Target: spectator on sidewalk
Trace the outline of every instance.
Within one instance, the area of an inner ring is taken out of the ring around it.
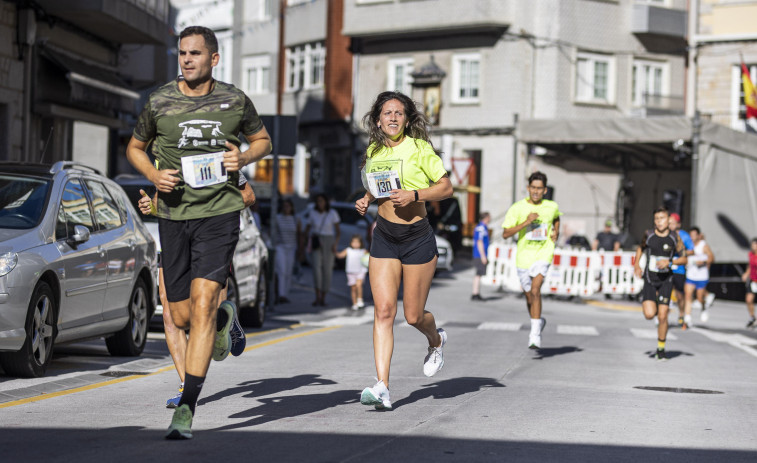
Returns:
[[[481,276],[486,275],[487,259],[487,254],[490,238],[488,225],[490,222],[490,215],[487,211],[479,214],[479,224],[474,228],[473,258],[473,262],[475,270],[475,274],[473,278],[473,282],[471,300],[484,301],[480,294],[480,284]]]
[[[346,259],[345,266],[345,271],[347,279],[347,284],[350,289],[352,303],[351,310],[358,310],[365,307],[363,299],[363,284],[367,271],[368,255],[368,251],[365,247],[363,239],[360,234],[356,234],[351,237],[350,246],[336,253],[336,257],[340,259]]]
[[[295,262],[299,240],[299,236],[301,232],[300,225],[295,216],[294,203],[289,199],[284,199],[281,203],[278,214],[276,216],[278,234],[277,241],[275,248],[275,272],[278,283],[277,288],[276,303],[290,303],[288,296],[292,281]]]
[[[619,251],[621,247],[621,244],[618,235],[612,232],[612,226],[613,224],[611,220],[606,220],[603,231],[599,232],[596,237],[591,246],[592,250]]]
[[[336,247],[340,237],[340,218],[336,211],[330,209],[328,198],[323,194],[317,194],[315,201],[315,206],[308,215],[305,233],[308,238],[308,251],[311,255],[311,260],[316,298],[312,304],[314,306],[326,306],[325,297],[330,289],[335,259]]]

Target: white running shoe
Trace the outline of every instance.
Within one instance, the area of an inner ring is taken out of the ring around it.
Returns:
[[[356,311],[360,309],[359,305],[358,304],[354,304],[350,307],[352,311]]]
[[[659,321],[658,316],[656,316],[653,318],[655,326],[659,326]]]
[[[383,381],[379,381],[372,387],[367,387],[362,391],[360,400],[362,405],[374,405],[376,410],[388,410],[392,409],[392,406],[389,392]]]
[[[713,293],[708,293],[705,299],[705,308],[710,308],[714,302],[714,301],[716,298],[715,294]]]
[[[684,316],[684,322],[688,327],[692,327],[693,325],[692,320],[692,316],[687,314],[687,315]]]
[[[538,333],[536,334],[531,333],[529,336],[529,349],[539,349],[541,346],[541,335],[546,325],[546,319],[542,317],[541,319],[541,325]]]
[[[708,321],[709,317],[709,311],[704,309],[703,309],[700,314],[700,320],[702,323],[706,323]]]
[[[702,305],[698,300],[694,300],[692,303],[692,310],[699,310],[703,309]]]
[[[440,347],[428,347],[428,353],[424,360],[424,364],[423,368],[424,374],[428,377],[432,377],[441,370],[444,364],[443,353],[443,349],[447,340],[447,335],[445,330],[440,328],[437,329],[442,341]]]
[[[365,306],[364,300],[362,298],[358,298],[357,300],[357,304],[356,304],[358,308],[364,308]]]

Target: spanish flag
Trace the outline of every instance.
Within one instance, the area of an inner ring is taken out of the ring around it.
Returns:
[[[757,91],[751,80],[749,71],[742,59],[741,65],[742,73],[742,81],[744,96],[744,100],[746,108],[746,118],[757,118]]]

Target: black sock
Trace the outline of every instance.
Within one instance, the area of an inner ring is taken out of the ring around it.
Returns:
[[[185,374],[184,389],[181,398],[179,402],[179,406],[187,404],[194,415],[197,401],[205,380],[205,377],[198,377],[187,373]]]
[[[218,310],[217,313],[217,331],[220,331],[226,324],[228,320],[228,315],[225,310]]]

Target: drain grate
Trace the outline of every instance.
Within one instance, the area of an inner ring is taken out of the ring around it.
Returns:
[[[108,371],[100,374],[101,376],[112,377],[123,377],[137,375],[146,375],[150,373],[148,372],[126,371]]]
[[[648,390],[652,391],[667,392],[677,393],[700,394],[724,394],[723,392],[719,391],[700,389],[685,388],[667,387],[641,386],[634,386],[635,389]]]

